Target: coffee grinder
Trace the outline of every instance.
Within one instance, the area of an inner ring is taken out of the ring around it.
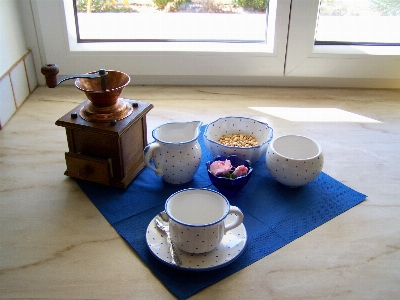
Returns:
[[[50,88],[54,88],[63,81],[75,78],[75,86],[86,94],[87,99],[82,103],[56,121],[56,125],[65,127],[69,151],[65,153],[65,157],[67,169],[64,174],[71,177],[125,189],[144,167],[143,150],[147,145],[147,137],[146,114],[153,108],[153,104],[128,99],[120,98],[121,92],[130,81],[130,77],[122,72],[102,69],[98,71],[85,74],[74,74],[58,78],[59,68],[54,64],[46,64],[40,69],[46,80],[46,85]]]

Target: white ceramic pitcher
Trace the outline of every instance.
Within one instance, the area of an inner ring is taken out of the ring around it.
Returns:
[[[173,184],[183,184],[192,180],[200,165],[202,153],[198,139],[200,132],[201,121],[194,121],[190,122],[176,122],[163,124],[152,131],[152,135],[155,141],[144,148],[144,161],[146,166],[155,172],[156,175],[160,177],[166,182]],[[154,167],[150,162],[151,159],[153,161]]]

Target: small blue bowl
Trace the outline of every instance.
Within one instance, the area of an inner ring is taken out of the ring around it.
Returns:
[[[241,190],[248,182],[252,174],[253,169],[249,160],[241,160],[237,155],[232,155],[227,157],[223,156],[218,156],[214,157],[213,161],[208,161],[206,164],[209,177],[212,183],[223,195],[227,196],[231,196],[235,194]],[[210,170],[210,165],[215,161],[225,161],[226,159],[230,160],[233,167],[235,168],[241,165],[247,166],[248,170],[247,174],[236,178],[235,179],[215,176]]]

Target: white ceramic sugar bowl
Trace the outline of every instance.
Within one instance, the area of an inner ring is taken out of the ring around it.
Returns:
[[[321,147],[317,142],[310,138],[304,136],[294,135],[286,135],[277,138],[271,142],[266,154],[266,165],[269,172],[278,182],[290,187],[299,187],[307,184],[316,179],[322,170],[324,162],[324,155]]]

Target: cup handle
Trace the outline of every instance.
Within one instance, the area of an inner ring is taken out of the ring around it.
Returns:
[[[150,159],[152,158],[152,154],[154,150],[160,147],[160,144],[157,142],[153,142],[145,147],[143,152],[144,162],[146,166],[150,169],[155,172],[155,174],[159,177],[163,176],[163,172],[161,168],[157,168],[153,167],[150,163]]]
[[[231,206],[230,209],[229,213],[237,214],[236,215],[236,219],[232,222],[226,225],[225,226],[225,233],[230,230],[235,228],[241,224],[243,220],[244,216],[242,212],[239,208],[235,206]]]

